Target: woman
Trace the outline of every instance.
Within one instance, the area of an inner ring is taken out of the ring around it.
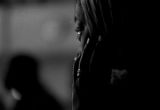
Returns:
[[[75,58],[74,69],[73,67],[74,72],[73,91],[73,110],[90,110],[94,109],[98,110],[115,109],[117,106],[121,108],[121,106],[125,108],[124,104],[127,104],[128,84],[128,68],[126,47],[127,43],[123,41],[127,39],[127,9],[122,1],[116,2],[109,0],[76,0],[75,14],[75,18],[77,37],[81,43],[81,50]],[[124,100],[123,102],[121,101],[122,97]]]

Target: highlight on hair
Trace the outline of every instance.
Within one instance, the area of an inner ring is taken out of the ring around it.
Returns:
[[[111,3],[110,0],[76,0],[77,6],[78,4],[81,10],[84,15],[86,23],[86,24],[88,28],[90,35],[91,36],[93,37],[94,36],[94,39],[98,39],[96,38],[95,37],[99,36],[97,35],[102,35],[100,36],[105,37],[108,33],[109,32],[111,31],[113,22],[112,15]]]

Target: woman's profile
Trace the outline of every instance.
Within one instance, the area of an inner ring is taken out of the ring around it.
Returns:
[[[81,50],[75,58],[75,61],[73,69],[73,110],[93,110],[91,109],[101,110],[122,108],[124,109],[127,103],[128,99],[127,100],[128,88],[128,67],[126,47],[126,42],[123,40],[127,40],[127,9],[123,1],[101,0],[76,0],[75,13],[75,18],[77,37],[81,44]],[[123,99],[123,101],[120,100]]]

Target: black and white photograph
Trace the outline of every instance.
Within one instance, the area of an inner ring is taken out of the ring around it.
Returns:
[[[130,40],[128,13],[129,15],[128,4],[123,0],[46,0],[0,0],[0,110],[119,110],[131,110],[134,104],[139,105],[132,102],[131,103],[133,95],[130,91],[129,78],[129,63],[130,59],[129,52],[129,38]]]

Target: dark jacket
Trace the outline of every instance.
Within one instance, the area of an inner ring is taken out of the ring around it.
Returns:
[[[110,48],[105,46],[107,46],[105,42],[101,42],[94,50],[94,52],[92,52],[92,56],[90,56],[90,60],[85,62],[89,62],[89,64],[80,68],[80,73],[78,69],[79,68],[79,64],[83,63],[81,62],[83,61],[80,62],[82,55],[78,56],[75,62],[74,69],[74,81],[73,88],[74,86],[73,95],[73,105],[75,109],[73,110],[89,110],[94,109],[101,110],[105,110],[108,108],[112,107],[112,109],[117,106],[121,106],[126,107],[122,105],[128,102],[127,97],[128,99],[128,65],[126,59],[122,58],[115,58],[119,56],[112,54],[111,55],[112,49],[108,49]],[[124,99],[123,100],[123,101],[120,100]]]

